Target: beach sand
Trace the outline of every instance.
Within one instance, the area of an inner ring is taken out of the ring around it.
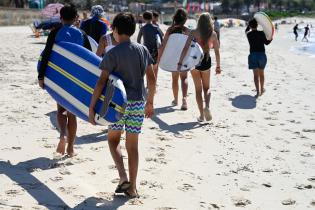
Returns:
[[[53,159],[58,139],[58,132],[56,128],[56,104],[49,95],[38,87],[36,77],[36,64],[41,50],[44,46],[45,38],[33,38],[29,27],[0,27],[0,34],[0,188],[0,209],[143,209],[147,210],[196,209],[240,209],[271,210],[294,209],[315,209],[315,70],[315,58],[294,54],[291,48],[298,45],[288,34],[293,26],[282,25],[272,44],[267,47],[268,64],[266,70],[266,93],[256,101],[251,71],[247,69],[248,44],[244,32],[245,28],[222,29],[221,35],[222,75],[218,76],[212,72],[211,85],[212,89],[211,108],[213,119],[210,124],[200,124],[196,122],[198,112],[194,97],[194,85],[189,75],[189,87],[188,111],[181,111],[179,107],[172,107],[171,76],[168,72],[159,72],[158,91],[155,100],[155,118],[145,120],[139,144],[140,160],[138,177],[139,199],[129,200],[123,196],[114,196],[113,193],[118,181],[118,175],[111,157],[106,140],[105,127],[95,127],[81,120],[78,121],[78,130],[75,149],[78,154],[75,158],[61,160]],[[214,62],[214,53],[210,52]]]

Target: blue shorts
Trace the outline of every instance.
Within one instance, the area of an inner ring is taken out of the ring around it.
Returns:
[[[267,58],[265,53],[263,52],[252,52],[254,53],[250,53],[250,55],[248,57],[248,63],[249,69],[265,69],[265,67],[267,63]]]

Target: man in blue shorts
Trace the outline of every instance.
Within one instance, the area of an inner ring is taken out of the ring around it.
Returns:
[[[60,11],[60,18],[63,26],[55,29],[51,31],[48,37],[45,48],[42,54],[41,64],[39,68],[38,77],[39,86],[44,89],[44,81],[45,71],[47,67],[49,58],[54,44],[63,41],[74,43],[85,47],[91,51],[91,47],[85,33],[81,31],[75,27],[73,25],[78,15],[77,10],[73,5],[65,5]],[[76,135],[77,127],[77,123],[75,115],[67,111],[61,106],[57,103],[57,119],[60,131],[60,140],[56,151],[64,156],[65,152],[71,157],[75,154],[73,149]],[[65,148],[67,141],[67,151]]]
[[[250,47],[250,54],[248,57],[248,61],[249,69],[252,69],[254,74],[254,81],[256,89],[257,94],[255,96],[256,98],[260,96],[265,92],[264,85],[264,70],[267,63],[267,58],[265,53],[265,49],[264,45],[268,45],[270,44],[272,40],[267,40],[265,35],[263,31],[257,31],[258,24],[256,20],[254,19],[253,19],[249,21],[249,25],[247,27],[245,31],[247,35],[248,40]]]
[[[128,103],[123,118],[116,123],[109,126],[108,137],[108,142],[112,157],[114,161],[119,174],[120,180],[115,192],[118,193],[124,193],[132,198],[139,197],[136,186],[138,167],[138,140],[141,129],[143,123],[144,117],[152,117],[154,112],[153,107],[153,103],[156,81],[152,65],[153,61],[147,48],[140,44],[131,42],[130,37],[134,34],[136,27],[136,21],[133,15],[129,13],[119,13],[114,19],[112,25],[114,38],[119,44],[108,52],[104,57],[99,67],[102,71],[101,75],[95,87],[90,106],[89,113],[89,121],[95,125],[95,114],[94,107],[107,81],[110,74],[114,74],[119,75],[122,80],[126,90]],[[123,128],[126,132],[126,147],[128,155],[129,181],[125,169],[120,146],[120,140]],[[146,96],[144,84],[144,78],[145,74],[148,85],[148,95]]]

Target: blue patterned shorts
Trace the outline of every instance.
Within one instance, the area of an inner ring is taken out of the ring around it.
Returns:
[[[141,129],[144,119],[144,112],[145,102],[143,101],[136,101],[128,100],[127,103],[126,109],[124,115],[121,120],[113,124],[109,125],[108,129],[111,130],[124,130],[124,126],[126,131],[125,132],[138,134],[141,133]]]

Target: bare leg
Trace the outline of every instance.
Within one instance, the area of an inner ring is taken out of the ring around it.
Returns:
[[[177,105],[178,103],[178,94],[179,84],[178,86],[179,73],[177,72],[172,72],[172,87],[174,99],[173,103],[174,102],[173,106],[174,105]]]
[[[121,184],[126,181],[128,181],[128,179],[124,166],[122,154],[120,144],[121,131],[108,130],[108,143],[111,154],[117,168],[120,179],[119,184]]]
[[[205,106],[206,108],[210,108],[210,100],[211,96],[210,85],[210,78],[211,74],[210,70],[208,71],[202,71],[201,74],[202,86],[204,93],[205,102]]]
[[[265,81],[264,74],[264,70],[263,69],[259,69],[258,72],[259,72],[259,76],[260,88],[260,96],[263,95],[264,91],[265,93],[264,84],[264,79]]]
[[[199,119],[197,120],[203,121],[204,119],[203,105],[202,92],[202,86],[201,75],[200,71],[196,70],[192,70],[191,72],[193,79],[195,87],[196,100],[200,114]]]
[[[128,155],[129,174],[130,182],[130,188],[128,189],[128,193],[132,196],[137,196],[137,189],[136,184],[138,168],[139,159],[138,150],[138,138],[139,134],[128,133],[127,131],[126,136],[126,147]]]
[[[57,120],[59,128],[60,136],[60,140],[57,147],[56,152],[61,154],[64,155],[65,153],[65,149],[66,141],[65,137],[66,135],[67,117],[67,116],[63,114],[66,110],[61,106],[58,103],[57,105]]]
[[[257,94],[255,96],[256,98],[259,97],[260,93],[259,88],[259,69],[255,69],[253,70],[254,76],[254,81]]]
[[[76,116],[69,112],[67,112],[68,122],[67,126],[68,130],[67,141],[68,142],[67,149],[67,154],[71,157],[75,156],[74,155],[74,144],[76,136],[77,127],[77,123]]]
[[[182,108],[180,109],[184,110],[187,110],[187,101],[188,89],[188,85],[187,72],[181,72],[180,75],[181,80],[182,96],[183,96],[182,101]]]

